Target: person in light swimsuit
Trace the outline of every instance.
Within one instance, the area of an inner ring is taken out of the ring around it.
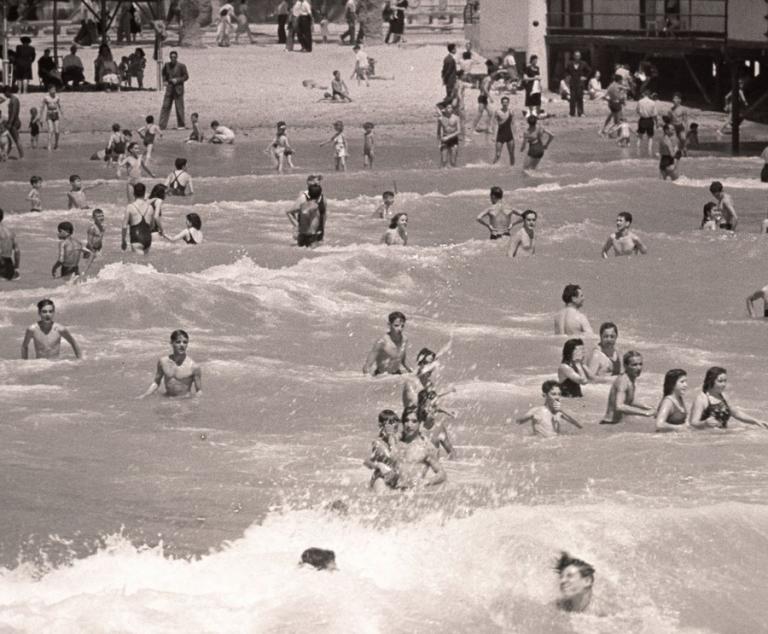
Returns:
[[[726,428],[732,419],[745,423],[768,429],[768,424],[753,417],[742,409],[727,401],[724,395],[724,391],[727,386],[727,373],[724,368],[715,366],[708,369],[705,375],[702,390],[696,397],[692,407],[690,421],[691,426],[698,428]]]

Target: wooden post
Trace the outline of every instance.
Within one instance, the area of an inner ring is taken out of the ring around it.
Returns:
[[[732,153],[735,155],[739,154],[740,144],[740,119],[741,107],[739,81],[739,65],[737,61],[731,60],[730,64],[731,76],[731,139]]]
[[[58,67],[58,27],[59,29],[57,12],[58,8],[57,4],[57,0],[53,0],[53,38],[54,60],[57,67]]]

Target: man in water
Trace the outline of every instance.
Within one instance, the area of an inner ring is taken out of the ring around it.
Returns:
[[[16,239],[14,231],[7,228],[3,223],[4,211],[0,208],[0,277],[10,281],[19,278],[20,251]]]
[[[561,596],[557,601],[557,608],[567,612],[582,612],[588,608],[592,598],[592,590],[594,582],[595,569],[589,564],[579,559],[572,557],[566,552],[562,552],[555,565],[555,570],[559,576],[559,583]]]
[[[748,314],[752,319],[757,317],[754,310],[753,302],[759,300],[763,300],[763,317],[768,319],[768,285],[766,285],[749,296],[746,301]]]
[[[516,216],[522,217],[522,213],[515,209],[506,207],[502,202],[503,196],[503,190],[497,186],[493,186],[490,190],[490,196],[491,206],[487,208],[477,216],[477,222],[490,230],[490,240],[497,240],[504,236],[509,236],[511,227],[519,221],[513,222],[513,217]]]
[[[406,365],[406,359],[408,340],[403,333],[406,321],[406,316],[402,312],[396,311],[388,315],[389,331],[376,341],[368,355],[363,368],[363,374],[375,376],[385,374],[400,374],[413,371]]]
[[[719,228],[728,230],[735,231],[738,223],[738,218],[732,198],[729,194],[725,193],[722,183],[718,181],[713,181],[710,186],[709,190],[716,200],[716,211],[722,219]]]
[[[510,241],[507,255],[514,258],[519,254],[522,256],[531,256],[535,255],[535,239],[534,230],[537,219],[537,215],[535,211],[529,209],[522,213],[523,223],[523,227],[514,235]]]
[[[153,382],[144,394],[138,398],[143,398],[155,393],[163,381],[165,386],[165,395],[173,397],[192,395],[192,388],[194,384],[195,396],[200,396],[202,392],[202,370],[186,353],[189,341],[189,335],[183,330],[174,330],[171,335],[172,353],[166,357],[162,357],[158,360],[156,372]]]
[[[593,335],[593,331],[585,314],[581,313],[581,308],[584,302],[584,294],[580,286],[573,284],[569,284],[563,289],[562,299],[566,306],[556,314],[554,322],[555,334],[576,335],[580,334]]]
[[[542,385],[542,392],[544,399],[544,405],[535,407],[522,416],[515,420],[519,424],[531,423],[534,435],[548,438],[557,436],[560,432],[560,424],[563,419],[581,430],[583,425],[561,410],[561,399],[562,395],[559,382],[554,380],[547,380]]]
[[[292,208],[286,211],[287,216],[297,231],[296,235],[298,246],[309,247],[323,241],[326,215],[326,205],[321,184],[322,176],[316,175],[310,175],[307,179],[307,189],[299,195]],[[302,227],[302,217],[304,221]]]
[[[616,377],[610,389],[606,412],[600,424],[616,424],[622,421],[624,415],[633,415],[645,417],[651,417],[655,415],[654,410],[647,406],[635,403],[635,381],[640,376],[643,366],[643,359],[641,353],[634,351],[629,351],[623,356],[624,373]]]
[[[77,359],[81,359],[82,355],[78,345],[66,326],[54,322],[55,305],[51,299],[42,299],[37,305],[40,320],[26,329],[21,348],[21,359],[28,360],[28,345],[31,340],[34,345],[36,359],[59,359],[61,338],[64,338],[70,345]]]
[[[648,250],[635,233],[631,231],[631,227],[633,219],[632,214],[628,212],[620,212],[616,220],[617,232],[610,234],[602,250],[602,257],[607,258],[610,250],[613,249],[615,256],[627,256],[635,254],[646,254]]]
[[[403,428],[401,440],[397,447],[394,466],[396,477],[390,486],[400,489],[406,489],[436,486],[446,481],[446,474],[437,456],[437,452],[432,444],[423,437],[420,432],[420,425],[417,408],[409,407],[403,413],[402,422]],[[426,476],[430,470],[435,473],[430,477]]]
[[[587,363],[587,369],[593,377],[593,382],[612,382],[615,376],[621,375],[621,359],[619,354],[615,347],[618,336],[618,330],[616,325],[612,322],[604,322],[599,328],[600,340],[599,345],[593,349]]]

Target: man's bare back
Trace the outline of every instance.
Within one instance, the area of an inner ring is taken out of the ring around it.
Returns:
[[[586,316],[576,308],[571,306],[567,306],[556,314],[554,322],[555,334],[564,334],[568,335],[583,334],[593,334],[593,331]]]

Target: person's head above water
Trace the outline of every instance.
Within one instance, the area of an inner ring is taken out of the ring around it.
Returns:
[[[170,336],[171,343],[173,343],[179,339],[185,339],[189,342],[189,336],[186,331],[181,329],[177,329],[172,332]]]
[[[595,567],[580,559],[571,556],[563,550],[555,563],[554,569],[559,576],[560,596],[556,604],[559,608],[566,611],[581,612],[587,608],[591,600],[595,574]]]
[[[408,215],[404,212],[399,212],[393,216],[390,220],[389,229],[396,229],[401,222],[404,217],[405,223],[407,223]]]
[[[716,366],[708,368],[703,383],[702,390],[704,393],[708,393],[715,387],[718,380],[721,376],[727,375],[727,372],[725,368]]]
[[[333,571],[337,569],[334,551],[315,547],[311,547],[302,552],[299,565],[307,564],[313,567],[317,570],[326,570]]]
[[[563,346],[561,362],[565,364],[569,364],[573,361],[574,351],[579,347],[583,347],[584,343],[582,339],[578,338],[573,338],[566,341]]]
[[[581,292],[582,290],[580,286],[575,284],[569,284],[564,287],[562,294],[562,301],[567,305],[573,303],[574,299],[578,298],[582,294]]]
[[[680,379],[687,377],[687,371],[680,369],[673,369],[668,371],[665,375],[663,386],[663,396],[668,396],[672,395]]]
[[[709,187],[709,191],[714,195],[716,195],[722,193],[724,189],[723,184],[719,181],[713,181]]]
[[[136,183],[133,187],[133,194],[135,199],[144,199],[146,192],[146,186],[142,183]]]
[[[503,198],[503,191],[501,187],[497,186],[493,186],[490,190],[490,197],[493,202],[497,202]]]
[[[164,200],[166,196],[167,190],[166,186],[163,184],[155,184],[152,189],[149,196],[150,199],[157,199]]]
[[[191,212],[186,215],[186,219],[193,229],[200,231],[202,227],[202,222],[200,216],[196,212]]]
[[[400,320],[404,323],[406,320],[406,316],[402,312],[398,311],[392,311],[388,316],[388,323],[392,325],[395,321]]]

